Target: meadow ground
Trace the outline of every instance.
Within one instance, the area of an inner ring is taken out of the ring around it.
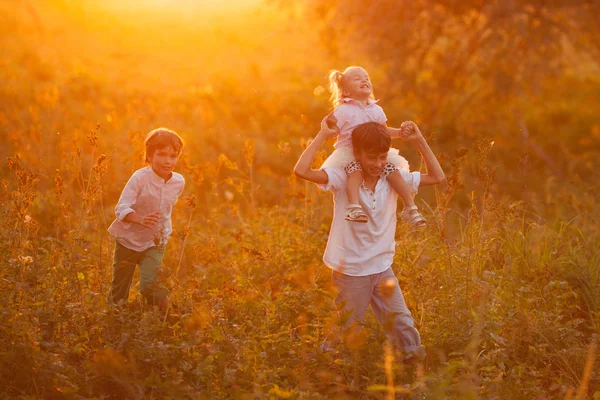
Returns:
[[[403,365],[389,345],[383,328],[370,313],[361,332],[339,333],[344,317],[336,313],[329,271],[321,261],[331,219],[331,196],[295,178],[290,170],[328,108],[324,90],[328,70],[348,60],[334,58],[312,27],[292,12],[270,8],[178,11],[99,8],[58,0],[51,5],[33,2],[2,2],[0,90],[0,212],[2,228],[0,232],[0,396],[6,398],[217,398],[600,399],[597,346],[600,329],[600,262],[597,149],[600,137],[599,74],[582,80],[565,74],[544,93],[545,105],[531,103],[525,113],[532,132],[552,132],[563,137],[538,136],[543,146],[516,146],[514,135],[486,130],[484,110],[477,111],[484,125],[451,136],[441,131],[425,130],[446,171],[448,184],[420,192],[417,202],[430,222],[425,230],[415,231],[400,221],[397,230],[397,253],[393,267],[429,353],[421,369]],[[177,169],[187,179],[186,189],[174,212],[174,233],[168,247],[160,277],[171,293],[172,305],[166,317],[144,304],[135,286],[128,305],[120,310],[106,303],[114,244],[106,232],[122,187],[133,171],[142,166],[143,140],[149,130],[159,126],[171,127],[183,136],[187,144]],[[333,333],[344,337],[335,354],[318,350],[325,337]],[[394,126],[411,113],[396,102],[385,108]],[[558,114],[577,120],[572,129],[547,130]],[[385,82],[385,73],[369,64],[373,77]],[[421,165],[413,150],[405,151],[415,169]]]

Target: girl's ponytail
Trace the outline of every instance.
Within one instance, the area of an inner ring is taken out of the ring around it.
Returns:
[[[329,84],[331,93],[330,102],[335,109],[341,103],[343,95],[342,82],[343,75],[340,71],[336,70],[332,70],[329,75]]]

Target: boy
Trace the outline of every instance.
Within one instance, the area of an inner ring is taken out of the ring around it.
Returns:
[[[322,121],[319,133],[299,158],[294,170],[298,177],[317,184],[323,189],[334,193],[334,213],[327,246],[323,258],[326,265],[333,270],[332,281],[339,292],[335,303],[343,303],[345,312],[352,310],[349,323],[362,321],[370,304],[381,323],[393,317],[391,332],[395,344],[404,352],[405,360],[423,358],[425,354],[418,331],[414,327],[414,322],[410,312],[407,308],[398,282],[391,268],[395,251],[395,231],[396,225],[397,195],[385,178],[391,171],[386,166],[391,139],[384,125],[374,122],[370,122],[357,126],[352,133],[352,142],[355,159],[362,165],[363,179],[359,193],[360,204],[368,215],[368,222],[364,224],[352,224],[343,219],[349,202],[345,190],[348,179],[346,172],[340,168],[311,169],[311,165],[318,149],[326,140],[338,134],[338,127],[329,128],[326,120],[334,118],[331,114]],[[420,186],[439,184],[446,179],[438,161],[415,123],[407,122],[402,125],[404,139],[416,144],[425,161],[428,173],[400,171],[414,194]]]
[[[183,148],[183,142],[177,133],[165,128],[158,128],[148,133],[145,142],[145,161],[149,166],[135,171],[127,183],[115,208],[116,219],[109,228],[109,232],[116,240],[113,269],[113,277],[108,301],[115,303],[127,301],[132,280],[136,265],[140,265],[140,292],[150,304],[159,306],[161,310],[166,310],[169,302],[167,291],[157,279],[157,271],[161,265],[166,244],[172,231],[171,220],[172,208],[183,190],[185,182],[183,176],[173,171]]]

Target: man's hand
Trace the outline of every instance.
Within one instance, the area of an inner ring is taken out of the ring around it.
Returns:
[[[332,112],[327,115],[321,122],[321,129],[318,134],[322,138],[325,140],[336,137],[340,133],[339,129],[337,125],[337,119]]]
[[[311,164],[313,163],[316,153],[323,143],[325,143],[328,139],[333,138],[339,134],[339,129],[337,126],[337,120],[332,111],[322,120],[320,130],[314,139],[308,145],[301,155],[294,169],[295,175],[305,180],[319,184],[328,184],[328,175],[323,169],[316,170],[312,169]]]

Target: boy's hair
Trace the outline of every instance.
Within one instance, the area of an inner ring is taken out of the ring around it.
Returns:
[[[332,70],[329,75],[329,87],[331,92],[330,101],[334,109],[343,103],[344,94],[343,96],[344,89],[344,85],[343,78],[349,71],[358,68],[365,69],[359,66],[349,66],[342,72],[336,70]],[[372,91],[370,98],[374,99],[374,95]]]
[[[352,132],[352,145],[356,151],[364,151],[370,153],[380,153],[387,152],[391,145],[391,138],[385,126],[376,122],[369,122],[358,125]]]
[[[179,155],[184,147],[183,141],[177,133],[167,128],[162,127],[153,130],[149,132],[145,140],[145,155],[144,160],[149,163],[149,160],[157,149],[169,146],[173,148]]]

